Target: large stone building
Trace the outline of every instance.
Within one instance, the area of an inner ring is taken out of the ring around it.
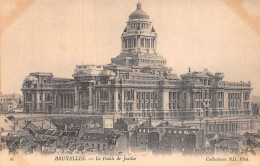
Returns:
[[[250,98],[251,86],[250,82],[228,82],[223,80],[225,74],[221,73],[212,73],[207,70],[200,72],[189,72],[178,77],[176,74],[172,73],[172,68],[167,66],[167,60],[157,52],[157,33],[151,22],[148,14],[142,10],[140,3],[138,3],[137,8],[129,17],[126,28],[123,31],[121,38],[122,46],[120,55],[111,59],[111,63],[103,66],[91,65],[77,65],[72,79],[55,78],[52,73],[31,73],[25,78],[22,89],[24,97],[24,111],[35,113],[83,113],[96,114],[117,115],[127,117],[151,117],[154,119],[167,119],[194,120],[206,117],[247,116],[252,115]]]

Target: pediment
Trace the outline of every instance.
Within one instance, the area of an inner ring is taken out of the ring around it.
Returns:
[[[76,77],[81,77],[88,76],[88,73],[84,71],[81,70],[79,71],[75,74],[73,75],[74,79]]]
[[[212,78],[215,76],[213,74],[206,69],[204,71],[197,74],[199,77],[207,77]]]

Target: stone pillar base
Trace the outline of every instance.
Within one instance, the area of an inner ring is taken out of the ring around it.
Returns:
[[[74,106],[74,107],[73,111],[76,112],[80,111],[79,110],[78,106]]]
[[[89,104],[87,112],[90,114],[93,112],[93,107],[94,106],[90,105]]]

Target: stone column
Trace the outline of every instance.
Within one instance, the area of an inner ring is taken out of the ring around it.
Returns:
[[[46,109],[45,106],[45,92],[42,92],[42,109],[45,110]]]
[[[24,112],[26,108],[27,107],[25,107],[27,103],[26,100],[26,94],[23,90],[23,98],[24,108]]]
[[[248,91],[249,103],[249,108],[247,109],[251,109],[251,93],[252,92]]]
[[[216,92],[215,95],[215,99],[216,103],[215,107],[217,110],[219,108],[218,101],[218,92]],[[218,110],[218,111],[219,111],[220,110]]]
[[[97,99],[96,97],[97,101],[97,103],[96,101],[97,105],[97,109],[100,110],[100,90],[98,90],[97,93]]]
[[[125,110],[124,105],[124,100],[125,102],[124,98],[124,94],[125,96],[124,90],[122,90],[121,97],[121,102],[122,110]]]
[[[82,92],[79,92],[79,109],[82,109]]]
[[[137,37],[137,48],[141,49],[140,48],[140,37]]]
[[[97,102],[96,104],[97,98],[97,90],[95,90],[94,93],[94,103],[93,101],[94,106],[94,110],[98,109],[97,108]]]
[[[133,110],[136,110],[136,99],[137,101],[136,96],[136,90],[134,90],[133,95],[133,102],[134,100],[133,105]]]
[[[54,94],[54,99],[53,97],[54,104],[54,108],[58,107],[57,106],[57,99],[56,101],[57,96],[57,92],[56,91],[52,94]]]
[[[89,105],[92,106],[93,105],[92,100],[92,87],[90,85],[89,90]]]
[[[66,98],[67,102],[67,107],[65,108],[69,109],[70,108],[69,105],[69,95],[68,93]]]
[[[245,92],[241,91],[241,107],[242,113],[244,110],[244,93]]]
[[[63,96],[61,92],[59,95],[59,108],[62,109],[63,107]]]
[[[157,38],[155,38],[155,49],[157,49]]]
[[[30,111],[32,112],[36,110],[34,110],[35,108],[35,95],[33,91],[32,93],[32,101],[31,110]]]
[[[108,109],[110,112],[111,108],[111,104],[112,100],[111,95],[112,97],[111,90],[109,88],[108,93]]]
[[[73,107],[73,94],[70,94],[70,109],[74,108]]]
[[[192,107],[193,109],[196,108],[196,93],[194,91],[192,94],[192,103],[193,101]]]
[[[162,92],[162,108],[160,108],[164,111],[169,110],[169,91],[165,89],[163,89]]]
[[[79,91],[77,86],[76,84],[74,90],[75,88],[75,99],[74,108],[74,112],[77,112],[79,109]]]
[[[23,90],[23,104],[24,102],[23,107],[23,111],[26,112],[26,104],[27,106],[26,99],[26,94]]]
[[[191,97],[192,99],[191,95],[192,95],[190,91],[187,91],[186,96],[186,108],[189,109],[190,109],[192,104],[191,103]]]
[[[72,94],[72,108],[74,108],[75,102],[75,94]]]
[[[69,108],[70,104],[70,101],[69,98],[70,100],[69,96],[70,98],[69,94],[66,94],[66,108],[69,109],[70,107]]]
[[[89,86],[89,102],[88,111],[91,112],[92,112],[93,107],[92,96],[92,84],[90,81]]]
[[[118,111],[118,91],[116,88],[114,91],[114,108],[116,114]]]
[[[64,104],[65,109],[69,108],[67,106],[68,101],[67,103],[67,101],[68,97],[67,99],[67,94],[64,94],[65,99],[63,100],[65,101]]]
[[[37,91],[36,96],[36,105],[37,103],[36,107],[36,111],[40,111],[40,93],[41,92]]]
[[[66,94],[63,94],[63,109],[66,109]]]

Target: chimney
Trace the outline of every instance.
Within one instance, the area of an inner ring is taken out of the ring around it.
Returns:
[[[189,66],[189,74],[191,72],[191,68]]]
[[[44,125],[44,120],[42,123],[42,130]]]

